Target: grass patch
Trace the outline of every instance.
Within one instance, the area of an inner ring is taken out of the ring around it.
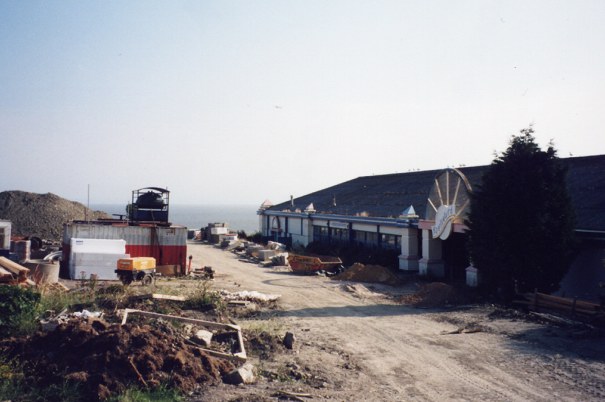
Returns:
[[[110,402],[152,402],[150,401],[158,402],[185,401],[184,397],[175,389],[163,385],[155,389],[147,390],[136,388],[130,388],[120,395],[109,399]]]
[[[253,335],[259,335],[263,333],[269,334],[273,336],[282,336],[286,331],[283,322],[276,319],[265,319],[263,320],[254,320],[244,321],[240,323],[240,325],[244,331]]]

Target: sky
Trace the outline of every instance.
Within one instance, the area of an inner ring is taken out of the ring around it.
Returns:
[[[327,0],[223,1],[65,1],[0,0],[0,150],[4,170],[0,189],[55,194],[81,203],[128,203],[132,190],[150,186],[169,188],[172,204],[261,204],[266,198],[276,204],[361,176],[489,164],[521,129],[533,125],[536,141],[544,149],[552,140],[560,157],[605,154],[605,1],[535,1]]]

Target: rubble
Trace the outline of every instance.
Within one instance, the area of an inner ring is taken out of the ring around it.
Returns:
[[[205,330],[199,330],[195,332],[195,333],[191,338],[192,341],[199,344],[204,347],[210,347],[212,341],[213,333],[209,331]]]
[[[256,382],[255,368],[251,363],[247,363],[242,366],[234,370],[226,375],[223,380],[225,383],[234,385],[245,384],[251,384]]]
[[[257,291],[242,291],[233,293],[225,290],[221,290],[220,293],[223,298],[228,301],[239,300],[243,300],[259,302],[269,302],[278,300],[282,296],[280,295],[264,294]]]
[[[139,315],[144,317],[174,321],[190,324],[202,327],[227,331],[233,331],[234,337],[230,353],[226,353],[208,349],[199,349],[210,355],[221,358],[234,361],[246,361],[247,357],[240,327],[236,325],[218,323],[191,318],[145,311],[133,309],[126,309],[121,312],[122,318],[122,325],[126,325],[129,315]]]

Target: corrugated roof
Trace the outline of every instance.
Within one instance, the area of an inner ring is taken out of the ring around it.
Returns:
[[[421,219],[425,217],[427,199],[435,178],[443,169],[360,177],[293,199],[294,206],[288,201],[269,207],[270,211],[285,211],[304,210],[306,206],[312,203],[317,213],[328,214],[380,217],[398,217],[408,206],[412,205]],[[605,231],[605,155],[563,158],[561,160],[568,165],[568,186],[577,217],[577,229]],[[473,187],[481,182],[481,177],[489,166],[464,167],[458,168],[468,179]]]

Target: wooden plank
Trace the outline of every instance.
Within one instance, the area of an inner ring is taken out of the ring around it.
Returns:
[[[600,304],[574,299],[569,298],[565,298],[558,296],[549,295],[541,293],[538,293],[540,299],[546,300],[552,303],[558,303],[563,305],[572,306],[575,304],[576,307],[599,310]]]
[[[1,267],[0,268],[0,278],[8,277],[12,279],[12,277],[13,277],[11,272]]]
[[[30,270],[28,268],[21,266],[21,265],[14,262],[5,257],[0,257],[0,266],[3,268],[20,277],[25,277],[29,274]]]
[[[155,294],[155,293],[150,296],[154,299],[166,300],[179,301],[183,301],[183,302],[187,300],[186,297],[182,296],[171,295],[161,294]]]

